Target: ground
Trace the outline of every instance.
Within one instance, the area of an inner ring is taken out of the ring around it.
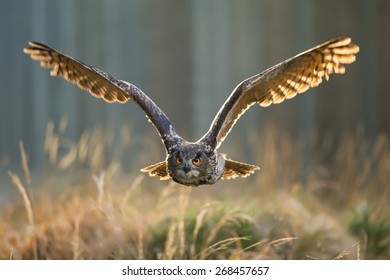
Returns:
[[[48,156],[48,166],[44,173],[36,171],[28,165],[28,153],[21,144],[21,170],[10,171],[8,180],[19,192],[2,206],[0,217],[0,259],[390,259],[390,140],[383,134],[370,141],[360,132],[333,138],[313,133],[305,137],[290,137],[271,127],[266,129],[263,134],[249,137],[250,141],[263,148],[260,152],[253,153],[255,162],[263,169],[248,178],[219,182],[214,185],[195,188],[185,187],[169,181],[160,181],[135,171],[129,174],[123,170],[116,152],[108,162],[101,159],[110,147],[110,141],[95,141],[97,132],[85,133],[76,141],[61,148],[61,135],[49,124],[45,146]],[[121,149],[127,149],[130,145],[121,133]],[[314,157],[304,157],[304,153],[311,153]],[[103,169],[101,162],[107,163]]]

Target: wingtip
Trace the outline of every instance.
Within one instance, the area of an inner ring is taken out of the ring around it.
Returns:
[[[340,41],[343,41],[347,44],[351,43],[352,39],[349,37],[340,37]]]
[[[29,47],[24,49],[49,49],[49,47],[44,44],[41,43],[36,41],[28,41],[28,43]]]
[[[29,47],[23,49],[23,52],[26,54],[31,54],[31,52],[32,52],[34,48],[38,48],[42,47],[42,44],[39,43],[34,41],[28,41],[28,45]]]
[[[340,37],[329,40],[329,41],[324,43],[324,45],[328,45],[334,48],[337,47],[345,46],[350,44],[352,40],[351,39],[350,37]]]
[[[353,49],[354,54],[358,53],[360,51],[360,47],[358,45],[354,44],[350,44],[351,48],[352,49]]]

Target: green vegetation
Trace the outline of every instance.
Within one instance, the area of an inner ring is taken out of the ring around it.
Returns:
[[[28,165],[28,158],[22,144],[20,148],[22,167],[21,171],[8,173],[10,180],[21,195],[3,206],[0,213],[0,259],[390,259],[390,146],[389,139],[383,134],[373,141],[366,140],[362,131],[347,135],[338,140],[313,133],[307,137],[293,138],[283,134],[272,127],[267,128],[263,135],[248,137],[255,147],[264,147],[256,156],[255,161],[263,170],[248,178],[220,182],[213,186],[189,188],[167,181],[159,181],[139,173],[127,174],[121,170],[120,158],[105,159],[105,151],[113,146],[122,151],[131,147],[129,132],[122,128],[117,144],[113,144],[112,135],[98,130],[84,133],[75,144],[62,135],[66,125],[60,125],[57,133],[53,124],[49,124],[45,146],[51,166],[45,175],[34,175]],[[316,155],[315,163],[308,167],[303,156],[306,149]],[[302,178],[304,168],[308,175]],[[154,152],[149,149],[151,159]]]
[[[389,258],[390,252],[390,216],[388,212],[387,219],[382,218],[376,219],[375,214],[373,207],[369,207],[366,203],[361,203],[363,204],[358,205],[356,211],[357,212],[351,220],[349,224],[350,231],[360,239],[364,241],[364,246],[367,258],[372,258],[376,259],[383,258]]]

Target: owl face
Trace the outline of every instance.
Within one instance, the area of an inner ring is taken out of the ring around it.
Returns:
[[[173,180],[181,184],[192,186],[203,184],[210,184],[216,174],[216,169],[218,156],[213,152],[205,151],[202,146],[193,145],[189,144],[174,151],[168,156],[168,171]]]

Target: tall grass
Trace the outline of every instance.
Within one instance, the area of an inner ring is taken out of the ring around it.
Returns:
[[[343,259],[390,258],[390,244],[388,234],[390,226],[390,141],[384,134],[373,140],[367,140],[362,130],[345,135],[338,139],[316,133],[295,138],[284,134],[273,127],[269,127],[260,135],[250,135],[249,139],[255,159],[262,169],[247,179],[238,179],[192,189],[167,181],[160,181],[136,172],[127,175],[122,166],[124,151],[135,144],[128,129],[121,127],[118,140],[101,128],[83,133],[78,141],[72,141],[63,136],[67,124],[63,120],[57,129],[53,123],[48,124],[44,146],[51,166],[41,180],[40,186],[36,186],[28,164],[28,156],[20,143],[23,178],[15,172],[9,172],[10,181],[18,190],[23,200],[16,199],[1,209],[0,220],[0,259]],[[145,154],[154,159],[155,148],[148,142],[149,149],[145,149]],[[370,205],[370,211],[362,214],[361,205]]]

